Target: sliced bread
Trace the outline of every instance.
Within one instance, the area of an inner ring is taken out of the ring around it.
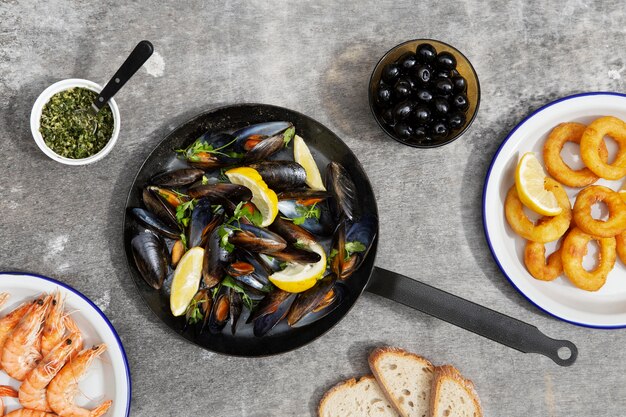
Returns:
[[[430,412],[431,390],[434,367],[429,361],[420,356],[398,348],[382,347],[374,350],[369,357],[369,365],[385,395],[402,417],[428,417]]]
[[[393,408],[388,402],[373,376],[369,375],[363,377],[357,382],[355,378],[344,381],[336,385],[324,394],[320,402],[318,409],[318,417],[399,417]]]
[[[431,417],[483,417],[481,406],[473,384],[470,380],[463,378],[459,371],[451,365],[445,365],[435,368],[434,376],[432,385],[431,406]]]

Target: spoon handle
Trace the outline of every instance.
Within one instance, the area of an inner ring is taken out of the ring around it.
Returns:
[[[132,52],[100,93],[92,105],[94,111],[98,112],[125,84],[149,58],[153,52],[153,46],[151,42],[144,40],[139,42]]]

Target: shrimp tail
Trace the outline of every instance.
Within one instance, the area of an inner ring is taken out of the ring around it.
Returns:
[[[5,385],[0,385],[0,397],[11,397],[15,398],[18,396],[18,392],[13,388],[11,386]]]
[[[108,410],[112,404],[112,400],[107,400],[97,407],[90,412],[90,417],[99,417],[105,414]]]

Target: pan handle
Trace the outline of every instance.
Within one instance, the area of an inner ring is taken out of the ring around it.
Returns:
[[[368,285],[366,289],[370,292],[387,298],[423,312],[517,350],[526,353],[537,353],[547,356],[560,366],[571,366],[576,360],[578,352],[577,348],[571,341],[552,339],[541,332],[537,327],[500,313],[449,293],[391,271],[375,267]],[[560,349],[563,354],[563,359],[559,354]],[[565,354],[569,351],[569,357]]]

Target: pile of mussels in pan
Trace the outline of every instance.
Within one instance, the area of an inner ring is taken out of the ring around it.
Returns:
[[[327,190],[314,190],[305,186],[306,170],[293,160],[276,160],[277,156],[289,155],[285,149],[296,132],[294,126],[287,122],[269,122],[249,126],[231,133],[206,132],[185,149],[176,151],[189,167],[155,175],[143,189],[143,208],[129,209],[140,230],[132,239],[131,246],[136,265],[144,280],[159,291],[186,250],[198,246],[204,248],[201,284],[185,314],[186,324],[214,334],[221,332],[229,321],[232,334],[236,332],[238,320],[247,310],[247,323],[252,323],[255,336],[262,336],[286,317],[289,326],[302,326],[325,316],[339,304],[346,289],[342,284],[362,264],[375,237],[378,220],[370,215],[360,215],[356,202],[356,188],[347,170],[337,162],[330,162],[326,168],[324,185]],[[268,228],[260,228],[255,208],[251,202],[252,192],[246,187],[228,182],[223,170],[238,166],[246,166],[256,169],[269,188],[277,193],[279,214]],[[321,261],[321,254],[308,250],[313,242],[322,246],[327,256],[327,269],[312,288],[297,294],[281,290],[270,283],[269,276],[293,263],[313,263]]]

